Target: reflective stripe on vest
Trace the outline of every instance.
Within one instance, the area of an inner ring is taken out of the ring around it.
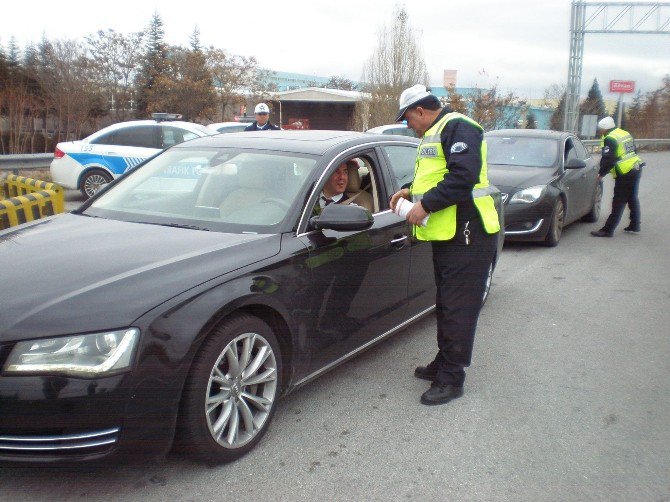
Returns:
[[[443,117],[425,133],[418,147],[414,180],[410,189],[413,201],[419,201],[427,191],[433,188],[442,180],[449,171],[445,154],[442,147],[441,134],[449,121],[453,119],[462,119],[483,132],[482,127],[470,118],[456,112],[447,114]],[[474,204],[477,209],[486,232],[493,235],[500,230],[499,218],[491,194],[497,192],[495,188],[488,185],[486,157],[487,153],[486,142],[482,139],[480,154],[482,162],[478,183],[474,186],[472,194]],[[456,231],[456,217],[457,205],[452,205],[438,211],[431,213],[426,227],[418,226],[413,227],[415,237],[420,240],[433,241],[441,241],[453,239]]]
[[[614,167],[610,171],[614,178],[617,174],[622,175],[628,174],[631,170],[637,167],[641,161],[640,157],[636,154],[634,141],[631,135],[627,132],[619,128],[615,128],[606,135],[601,142],[603,147],[605,139],[610,138],[617,144],[615,153],[617,160]]]

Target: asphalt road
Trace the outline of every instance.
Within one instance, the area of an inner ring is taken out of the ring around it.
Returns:
[[[647,164],[640,190],[643,230],[640,235],[623,234],[620,228],[613,239],[593,239],[588,233],[600,225],[578,223],[567,228],[557,249],[529,245],[506,245],[496,271],[492,292],[480,318],[473,363],[468,372],[465,397],[443,406],[424,407],[417,400],[428,384],[411,376],[415,365],[428,362],[435,350],[435,323],[432,315],[282,400],[269,433],[251,454],[232,464],[209,468],[172,454],[163,464],[72,469],[40,468],[0,468],[0,499],[13,501],[66,500],[390,500],[597,500],[670,501],[670,224],[667,207],[670,180],[670,153],[644,154]],[[609,210],[613,182],[608,177],[602,222]]]

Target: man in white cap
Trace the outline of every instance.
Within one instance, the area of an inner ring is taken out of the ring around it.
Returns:
[[[417,240],[431,241],[436,289],[437,339],[438,351],[433,361],[426,366],[417,367],[414,373],[416,377],[431,381],[431,387],[421,395],[421,403],[428,405],[444,404],[462,395],[465,376],[464,368],[470,365],[477,322],[483,299],[489,271],[494,259],[497,245],[497,234],[500,230],[499,217],[491,194],[498,191],[489,185],[486,166],[486,150],[482,127],[467,116],[454,112],[448,107],[442,108],[439,100],[422,85],[415,85],[401,93],[397,121],[404,119],[422,140],[418,148],[415,176],[409,188],[403,188],[391,197],[391,206],[394,210],[401,197],[414,203],[406,217]],[[430,215],[425,226],[421,224],[426,215]]]
[[[608,116],[599,121],[598,126],[603,135],[599,177],[599,181],[610,172],[615,180],[614,194],[611,213],[602,228],[590,234],[596,237],[612,237],[615,229],[623,216],[624,209],[628,204],[630,211],[630,224],[623,231],[635,233],[640,232],[640,208],[638,196],[638,187],[643,163],[637,154],[633,138],[629,133],[617,127],[612,117]]]
[[[265,103],[260,103],[256,105],[254,112],[256,120],[244,129],[247,131],[274,130],[281,129],[276,125],[269,122],[269,106]]]

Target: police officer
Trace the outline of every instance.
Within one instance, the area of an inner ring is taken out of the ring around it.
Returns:
[[[438,351],[433,361],[415,369],[415,376],[432,382],[431,386],[421,397],[421,403],[428,405],[444,404],[462,395],[465,376],[464,368],[470,365],[477,321],[482,304],[488,273],[496,251],[497,234],[500,230],[498,215],[491,194],[498,190],[490,186],[487,177],[486,150],[482,127],[467,116],[454,112],[448,107],[442,108],[439,100],[422,85],[416,85],[402,92],[397,120],[404,119],[422,140],[418,148],[414,179],[409,188],[403,188],[391,197],[391,206],[393,210],[401,197],[414,203],[406,218],[413,226],[413,234],[417,240],[431,241],[434,272],[437,290],[436,301]],[[428,215],[428,221],[424,227],[420,222]]]
[[[637,154],[633,138],[628,132],[616,127],[613,118],[608,116],[599,121],[598,128],[603,132],[602,151],[599,174],[599,181],[610,172],[615,180],[614,194],[611,213],[602,228],[590,233],[596,237],[612,237],[615,229],[622,218],[625,207],[628,204],[630,211],[630,224],[623,231],[638,233],[640,229],[640,208],[638,196],[638,189],[642,163],[640,158]]]
[[[276,125],[269,122],[269,106],[265,103],[260,103],[256,105],[254,112],[256,120],[244,129],[247,131],[272,130],[279,130],[280,128]]]

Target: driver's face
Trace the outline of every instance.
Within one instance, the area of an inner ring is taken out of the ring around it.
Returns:
[[[344,193],[348,182],[348,169],[346,163],[342,163],[338,168],[331,176],[325,185],[323,191],[326,196],[329,197]]]

